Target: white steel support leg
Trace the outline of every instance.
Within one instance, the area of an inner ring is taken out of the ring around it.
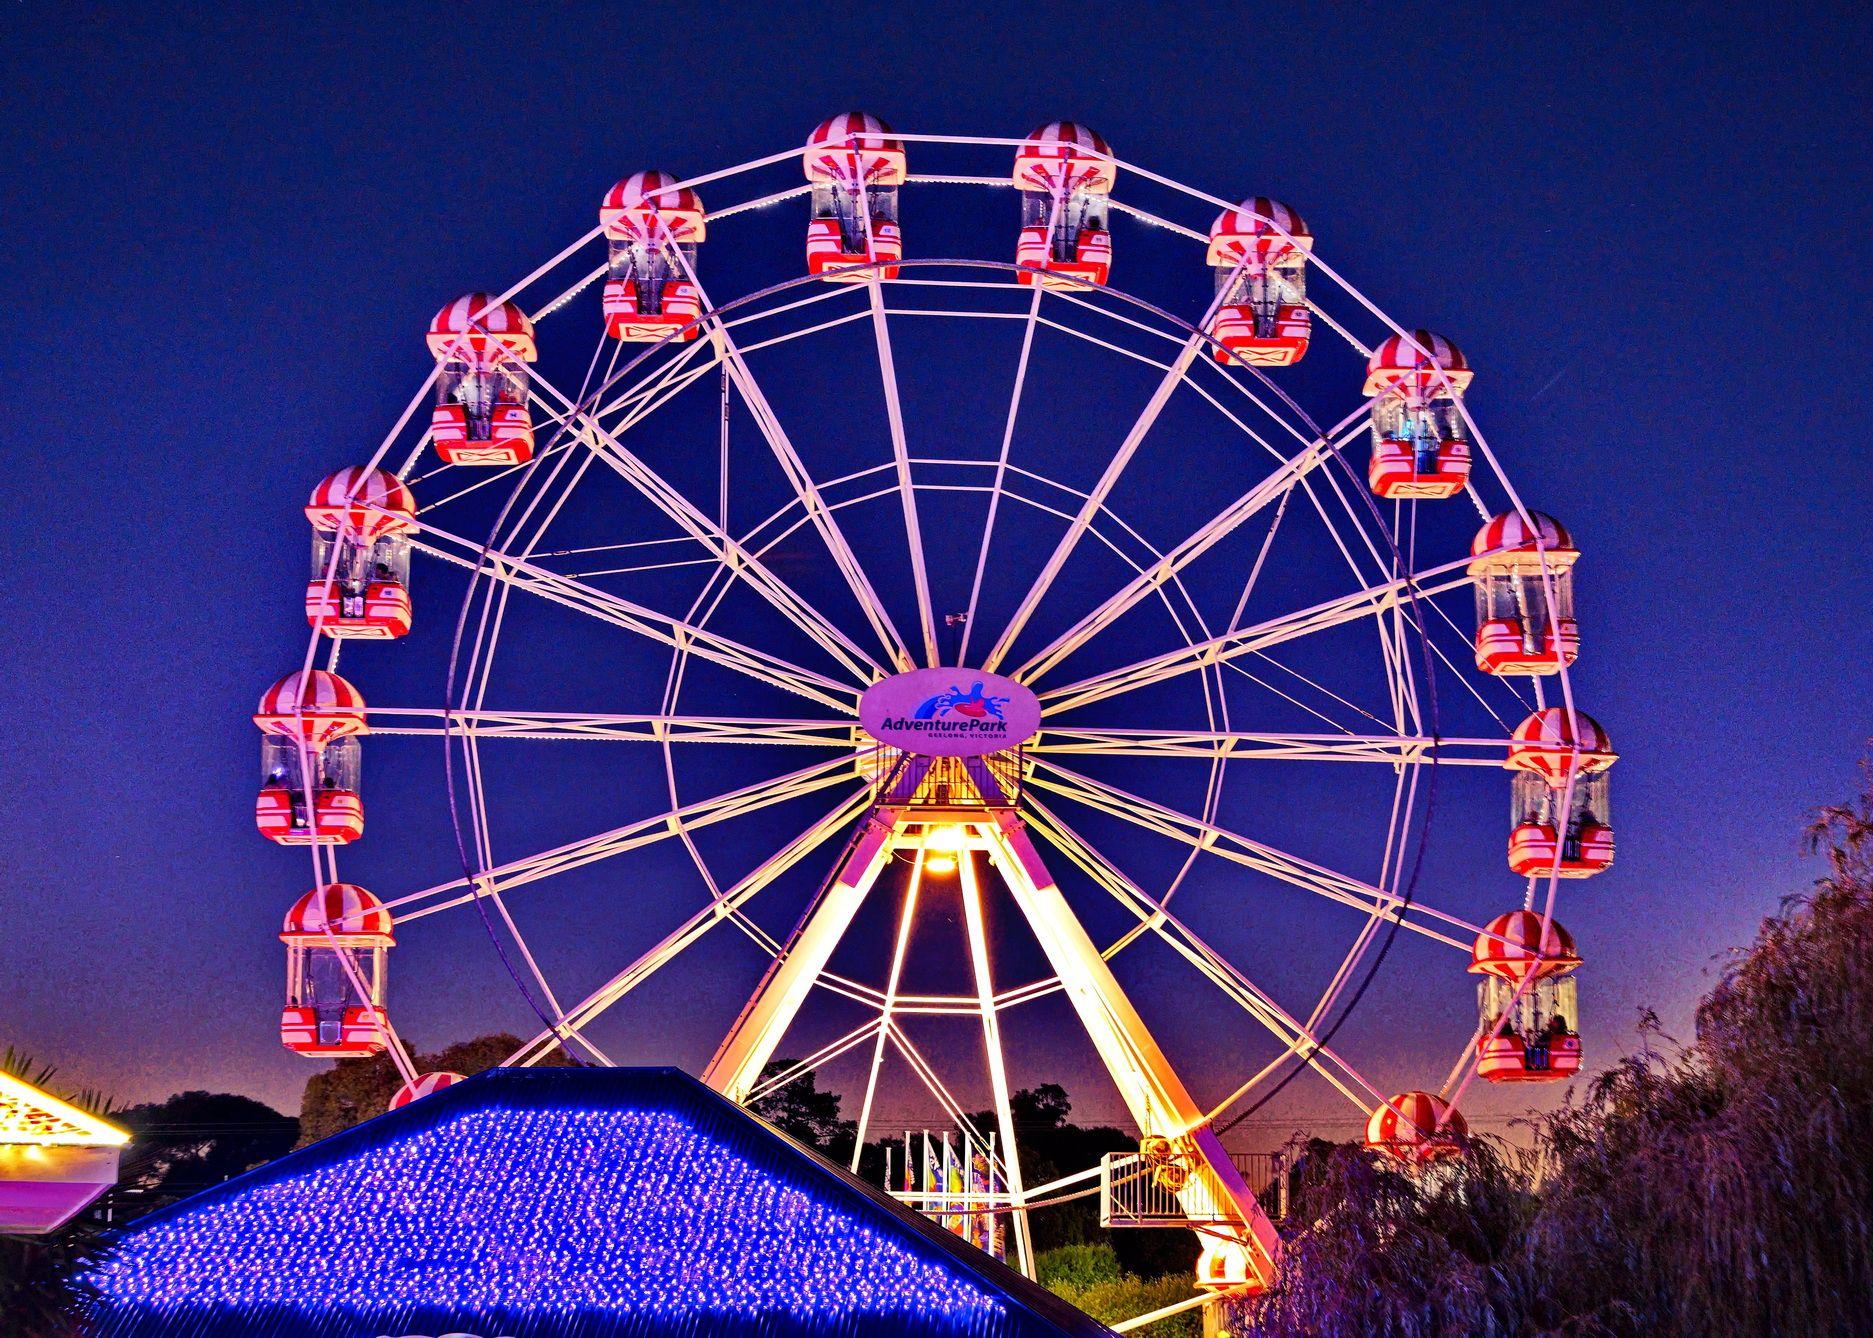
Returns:
[[[835,950],[868,892],[891,856],[893,836],[902,814],[898,810],[876,809],[865,821],[865,825],[845,859],[821,903],[782,957],[777,959],[703,1073],[703,1082],[738,1103],[743,1102]]]
[[[1277,1233],[1206,1121],[1206,1117],[1177,1076],[1060,891],[1018,815],[1003,810],[983,830],[990,840],[991,859],[1002,875],[1142,1133],[1189,1139],[1202,1163],[1178,1198],[1186,1213],[1195,1220],[1235,1219],[1256,1280],[1263,1289],[1274,1284],[1279,1243]],[[1220,1193],[1228,1202],[1211,1201]]]
[[[1003,1152],[1004,1176],[1013,1212],[1018,1268],[1027,1276],[1034,1277],[1030,1225],[1010,1102],[1010,1093],[1002,1044],[974,851],[966,849],[959,853],[958,864],[966,929],[977,993],[986,1055]]]
[[[871,1113],[894,1013],[923,877],[923,866],[921,858],[913,869],[904,899],[871,1063],[855,1134],[855,1142],[850,1169],[855,1174],[859,1171],[860,1157],[868,1133]]]

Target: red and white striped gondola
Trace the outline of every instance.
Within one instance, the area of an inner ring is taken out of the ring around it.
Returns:
[[[1481,671],[1498,675],[1549,675],[1576,661],[1579,647],[1579,631],[1574,609],[1572,569],[1580,555],[1569,532],[1554,518],[1539,512],[1509,512],[1494,517],[1475,535],[1468,572],[1476,589],[1475,662]]]
[[[527,366],[538,354],[531,320],[516,304],[474,291],[442,307],[427,329],[427,345],[440,365],[430,429],[439,456],[447,463],[461,465],[518,465],[532,458],[533,439]]]
[[[1229,1235],[1211,1232],[1201,1234],[1201,1247],[1196,1268],[1197,1287],[1212,1291],[1225,1291],[1254,1286],[1257,1281],[1250,1250],[1244,1242]]]
[[[1424,329],[1386,339],[1370,355],[1364,393],[1375,400],[1372,411],[1373,450],[1368,479],[1374,494],[1389,499],[1444,499],[1464,490],[1470,476],[1471,454],[1467,427],[1455,399],[1466,391],[1474,374],[1460,350],[1448,340]]]
[[[1210,331],[1222,348],[1213,354],[1219,362],[1259,366],[1286,366],[1298,362],[1307,350],[1311,332],[1311,315],[1305,296],[1305,263],[1313,244],[1313,236],[1297,212],[1276,200],[1257,196],[1219,215],[1210,229],[1207,262],[1215,270],[1217,291],[1221,301]]]
[[[1541,976],[1570,972],[1581,964],[1572,935],[1561,925],[1532,910],[1517,910],[1495,917],[1475,939],[1470,970],[1518,983],[1531,974]]]
[[[439,1071],[422,1075],[400,1086],[389,1102],[387,1109],[395,1110],[464,1080],[464,1075],[445,1071]]]
[[[1514,730],[1504,766],[1532,773],[1558,788],[1571,775],[1603,772],[1618,759],[1607,733],[1600,724],[1587,714],[1556,705],[1531,714]]]
[[[414,529],[415,501],[408,487],[398,478],[383,470],[351,465],[326,476],[314,490],[304,510],[308,521],[321,530],[341,530],[367,540],[407,532]]]
[[[315,489],[304,511],[313,528],[312,563],[305,604],[308,623],[334,639],[393,639],[409,632],[412,611],[408,585],[409,533],[416,528],[414,499],[406,485],[384,470],[349,467],[326,477]]]
[[[1458,1154],[1468,1132],[1466,1120],[1441,1097],[1425,1091],[1408,1091],[1396,1095],[1372,1112],[1366,1129],[1365,1146],[1409,1165],[1420,1165]]]
[[[1092,129],[1067,121],[1055,121],[1034,130],[1017,152],[1012,174],[1013,183],[1022,193],[1022,226],[1015,259],[1024,267],[1018,278],[1025,284],[1067,288],[1108,283],[1113,248],[1107,221],[1110,196],[1117,177],[1110,146]]]
[[[263,695],[252,719],[266,735],[301,739],[314,750],[321,749],[338,740],[367,732],[364,699],[356,687],[335,673],[325,670],[296,671],[275,682]]]
[[[364,698],[352,684],[330,671],[314,669],[303,675],[297,671],[276,682],[262,697],[253,719],[262,732],[262,782],[255,806],[256,824],[265,837],[282,845],[347,844],[363,834],[363,812],[359,790],[359,748],[355,737],[366,732]]]
[[[1504,766],[1516,772],[1512,792],[1512,830],[1509,842],[1509,864],[1517,875],[1532,877],[1586,878],[1605,870],[1613,862],[1615,846],[1607,771],[1618,758],[1603,727],[1584,713],[1557,706],[1532,713],[1514,732]]]
[[[656,342],[679,330],[685,342],[700,335],[701,293],[695,281],[696,249],[706,236],[706,215],[700,197],[667,173],[647,169],[633,174],[611,187],[600,207],[600,221],[608,244],[609,268],[602,299],[607,335],[625,342]]]
[[[332,883],[305,893],[287,913],[279,936],[287,949],[286,997],[281,1017],[281,1042],[295,1053],[318,1058],[366,1057],[381,1052],[387,1044],[387,1024],[384,1009],[387,952],[395,943],[391,914],[375,896],[354,884]]]
[[[1479,1075],[1489,1082],[1545,1082],[1563,1080],[1579,1070],[1582,1058],[1576,985],[1572,975],[1581,964],[1572,936],[1559,923],[1526,908],[1497,916],[1475,939],[1470,971],[1482,977],[1478,982],[1479,1038],[1477,1044]]]
[[[864,112],[848,112],[823,120],[807,138],[802,160],[805,177],[811,185],[811,211],[806,240],[807,271],[833,282],[867,282],[874,274],[883,279],[895,279],[903,252],[898,205],[898,189],[907,179],[905,148],[882,119]]]

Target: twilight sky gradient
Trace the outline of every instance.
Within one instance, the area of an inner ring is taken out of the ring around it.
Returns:
[[[1629,1042],[1635,1009],[1650,1004],[1681,1028],[1719,953],[1815,874],[1797,855],[1807,810],[1848,794],[1873,724],[1872,451],[1866,443],[1873,139],[1864,110],[1873,26],[1864,7],[1737,10],[1660,24],[1641,7],[1427,11],[1077,5],[1050,10],[1048,39],[1010,9],[819,6],[521,8],[461,3],[445,7],[254,7],[236,16],[16,7],[0,133],[9,234],[0,279],[15,312],[4,514],[10,550],[0,745],[0,1038],[133,1102],[187,1086],[239,1089],[292,1108],[308,1067],[277,1047],[278,917],[304,870],[252,832],[253,699],[303,648],[291,601],[304,567],[303,494],[322,472],[367,455],[423,371],[419,326],[447,296],[519,275],[588,227],[603,188],[640,165],[706,170],[793,146],[822,115],[864,106],[906,131],[1017,134],[1056,116],[1090,122],[1127,158],[1225,195],[1270,194],[1299,206],[1335,263],[1396,317],[1452,335],[1480,369],[1473,406],[1529,504],[1559,513],[1581,538],[1585,702],[1616,738],[1620,865],[1565,902],[1583,950],[1588,1043],[1602,1059]],[[469,940],[464,992],[506,990],[485,945]],[[1390,1010],[1360,1044],[1410,1048],[1418,1019]],[[699,1064],[722,1023],[713,1014],[659,1055]],[[1066,1061],[1021,1076],[1064,1080],[1098,1113],[1114,1103]],[[1505,805],[1492,794],[1474,809],[1493,860]],[[775,236],[775,279],[798,260],[795,216]],[[453,604],[418,592],[418,617],[453,622]],[[438,1015],[419,1028],[425,1047],[456,1039]],[[1442,982],[1435,1007],[1465,1015],[1469,1002]]]

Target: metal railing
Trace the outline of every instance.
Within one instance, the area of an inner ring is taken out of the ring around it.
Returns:
[[[1235,1219],[1221,1215],[1192,1217],[1162,1177],[1155,1177],[1136,1152],[1114,1152],[1103,1155],[1100,1166],[1100,1222],[1103,1227],[1115,1228],[1220,1225]],[[1287,1151],[1264,1153],[1230,1153],[1234,1168],[1273,1220],[1284,1219],[1288,1205],[1288,1169],[1293,1160]],[[1207,1164],[1190,1172],[1191,1178],[1208,1182],[1208,1193],[1195,1196],[1201,1201],[1225,1205],[1231,1199]]]
[[[882,750],[865,760],[866,777],[876,787],[878,804],[895,808],[982,809],[1013,808],[1018,802],[1025,770],[1024,751],[1018,747],[981,756],[911,758],[908,766],[899,766],[905,755],[893,750]]]

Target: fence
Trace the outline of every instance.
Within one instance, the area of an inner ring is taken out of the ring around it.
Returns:
[[[877,791],[877,803],[887,807],[988,810],[1014,807],[1018,801],[1025,769],[1023,750],[1016,748],[974,757],[913,757],[888,749],[865,760],[865,772]]]
[[[1100,1225],[1111,1228],[1217,1225],[1235,1220],[1232,1215],[1191,1216],[1176,1194],[1145,1166],[1136,1152],[1114,1152],[1103,1155],[1100,1167]],[[1283,1219],[1288,1205],[1288,1168],[1293,1161],[1289,1151],[1266,1153],[1230,1153],[1232,1165],[1272,1219]],[[1223,1205],[1231,1199],[1208,1164],[1191,1172],[1192,1179],[1207,1183],[1208,1192],[1196,1196],[1200,1201]]]

